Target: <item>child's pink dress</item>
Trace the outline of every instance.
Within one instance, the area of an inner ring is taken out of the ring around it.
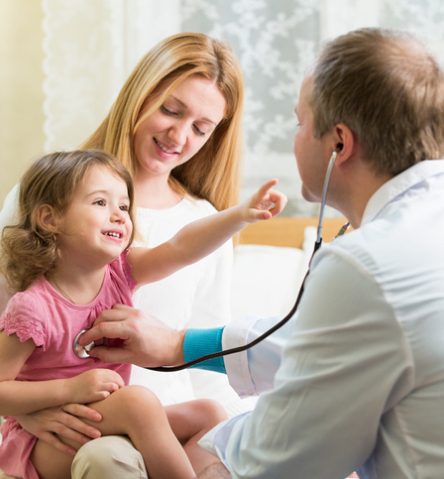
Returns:
[[[5,311],[0,318],[0,329],[9,335],[16,334],[21,342],[31,339],[37,347],[26,362],[16,379],[26,381],[39,381],[73,377],[85,371],[95,368],[107,368],[117,371],[128,385],[131,365],[125,364],[108,364],[92,358],[80,359],[73,351],[72,345],[75,337],[80,330],[90,328],[99,314],[117,304],[132,305],[131,298],[135,283],[131,275],[126,252],[107,267],[105,277],[100,292],[92,302],[86,305],[75,305],[59,294],[46,279],[42,278],[35,281],[26,291],[15,294],[11,299]],[[3,439],[0,449],[0,468],[9,475],[29,479],[38,479],[38,475],[30,460],[30,456],[37,439],[22,428],[13,417],[7,417],[1,428]]]

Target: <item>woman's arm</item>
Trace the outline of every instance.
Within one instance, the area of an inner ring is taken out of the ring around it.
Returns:
[[[114,371],[103,369],[93,369],[72,378],[43,381],[19,381],[15,380],[26,361],[33,351],[35,346],[32,340],[21,342],[16,335],[8,335],[0,332],[0,362],[1,366],[0,373],[0,415],[18,415],[25,414],[50,407],[63,405],[69,403],[86,403],[106,398],[111,393],[123,385],[123,381],[119,374]]]
[[[152,249],[138,248],[132,248],[128,257],[132,270],[133,277],[138,284],[143,284],[161,279],[189,264],[193,263],[206,256],[224,243],[248,223],[268,219],[281,212],[286,203],[286,197],[282,194],[271,189],[278,181],[269,179],[250,200],[242,204],[193,222],[184,227],[170,240]]]
[[[4,202],[2,210],[0,212],[0,238],[4,227],[8,225],[16,223],[17,219],[18,211],[18,206],[19,186],[17,183],[7,195]],[[0,273],[0,314],[5,308],[7,303],[11,296],[11,294],[7,287],[6,279]]]

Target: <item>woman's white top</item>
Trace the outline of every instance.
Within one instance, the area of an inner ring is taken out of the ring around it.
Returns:
[[[233,246],[230,240],[212,254],[160,281],[142,286],[136,292],[133,298],[134,305],[142,311],[153,315],[171,327],[178,329],[193,327],[207,327],[220,326],[230,321],[231,312],[231,281],[233,262]],[[204,396],[230,402],[239,400],[231,388],[225,376],[197,370],[174,373],[164,373],[148,371],[134,366],[131,382],[144,385],[154,391],[164,403],[169,404]],[[136,230],[139,236],[133,245],[137,246],[154,247],[172,237],[182,227],[193,221],[217,212],[208,201],[186,197],[173,207],[165,209],[157,209],[137,208],[136,217]]]

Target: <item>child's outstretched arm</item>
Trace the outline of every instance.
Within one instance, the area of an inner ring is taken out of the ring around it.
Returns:
[[[277,183],[277,179],[272,179],[263,184],[258,190],[248,201],[191,223],[180,230],[172,239],[152,249],[140,248],[132,248],[128,256],[132,269],[133,277],[138,284],[142,284],[159,280],[187,265],[195,262],[211,253],[245,226],[246,224],[268,219],[280,213],[286,205],[287,199],[285,195],[272,189]]]

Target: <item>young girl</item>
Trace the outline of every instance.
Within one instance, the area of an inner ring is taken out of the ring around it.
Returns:
[[[151,391],[136,386],[126,387],[130,373],[130,365],[101,363],[93,358],[78,358],[71,347],[78,331],[90,327],[100,313],[118,303],[131,305],[131,296],[135,286],[160,279],[208,254],[247,223],[269,218],[283,210],[285,196],[271,190],[277,180],[270,180],[246,203],[189,224],[168,241],[154,248],[128,248],[134,234],[132,223],[133,189],[129,173],[108,154],[95,150],[49,154],[31,166],[21,182],[19,224],[4,228],[2,239],[4,273],[15,292],[0,320],[0,415],[14,416],[69,403],[90,403],[104,417],[98,427],[103,435],[116,434],[127,435],[142,455],[150,478],[191,478],[214,459],[198,448],[196,440],[225,416],[211,403],[200,401],[171,406],[165,411]],[[3,442],[0,448],[0,467],[8,474],[19,477],[52,479],[68,476],[72,459],[24,431],[12,417],[8,417],[2,429]]]

